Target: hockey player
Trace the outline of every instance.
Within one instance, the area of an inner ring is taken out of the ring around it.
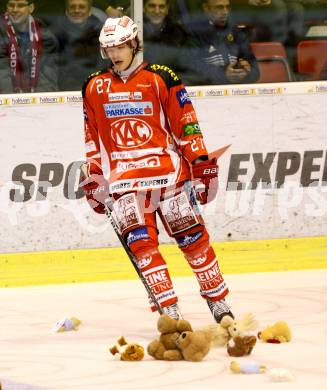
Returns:
[[[141,49],[137,26],[127,15],[120,18],[107,19],[101,31],[99,39],[102,57],[110,59],[112,64],[109,68],[91,75],[83,86],[83,96],[85,127],[85,138],[89,173],[82,184],[88,201],[96,213],[105,213],[104,200],[110,196],[112,209],[124,239],[135,258],[138,266],[163,310],[174,319],[179,317],[178,301],[166,263],[158,249],[158,231],[155,215],[159,215],[168,234],[175,239],[198,280],[201,295],[206,301],[216,321],[220,322],[224,314],[232,315],[230,307],[225,301],[228,289],[219,269],[214,251],[209,242],[209,236],[197,206],[195,196],[202,205],[213,199],[217,193],[218,169],[216,159],[209,159],[193,106],[183,84],[174,71],[164,65],[148,64],[139,60],[138,53]],[[150,302],[151,310],[156,311],[154,303]]]

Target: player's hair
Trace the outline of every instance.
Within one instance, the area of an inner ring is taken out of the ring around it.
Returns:
[[[143,51],[143,46],[141,42],[141,40],[140,40],[138,35],[135,35],[137,36],[133,39],[136,41],[136,47],[133,49],[135,50],[135,54],[137,54],[139,52]],[[132,41],[128,41],[127,44],[131,47],[133,48],[133,46]]]
[[[89,6],[89,8],[91,8],[93,4],[93,0],[86,0]],[[67,7],[69,3],[70,0],[65,0],[65,6]]]
[[[165,0],[167,6],[171,5],[170,4],[170,0]],[[147,3],[151,0],[144,0],[144,7]]]

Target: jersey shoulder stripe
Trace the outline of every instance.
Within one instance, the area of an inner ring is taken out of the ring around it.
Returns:
[[[181,85],[182,83],[181,79],[179,77],[172,69],[167,66],[158,64],[148,64],[144,69],[151,72],[158,74],[164,81],[166,85],[168,90],[172,87]]]
[[[82,96],[84,99],[86,91],[86,90],[89,83],[93,78],[99,76],[99,75],[107,72],[108,71],[106,67],[105,69],[100,70],[89,75],[85,81],[84,82],[82,88]]]

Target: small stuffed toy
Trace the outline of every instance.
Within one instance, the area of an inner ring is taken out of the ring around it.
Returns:
[[[176,342],[181,333],[185,331],[192,331],[192,327],[188,321],[182,319],[178,320],[172,318],[165,314],[162,314],[159,318],[157,324],[157,328],[160,334],[159,339],[154,340],[148,345],[147,350],[148,354],[158,360],[168,360],[170,361],[183,360],[183,356],[180,350],[176,344]]]
[[[292,335],[291,336],[291,331],[288,325],[285,321],[279,321],[274,324],[274,325],[266,327],[264,330],[258,333],[258,338],[262,341],[268,343],[282,343],[291,341]]]
[[[254,314],[250,313],[246,313],[240,320],[236,320],[229,316],[224,316],[222,320],[219,324],[215,323],[205,327],[201,329],[207,331],[212,335],[212,347],[218,347],[225,346],[229,340],[237,336],[243,336],[248,334],[248,332],[253,331],[258,327],[258,322],[255,318]]]
[[[199,330],[197,331],[186,331],[182,333],[177,340],[176,343],[179,349],[181,350],[183,358],[187,361],[197,362],[202,361],[205,356],[209,353],[211,345],[211,335],[207,332]]]
[[[230,356],[236,357],[240,357],[248,355],[251,353],[256,343],[256,336],[250,335],[245,335],[243,336],[236,336],[232,338],[234,339],[229,340],[227,346],[227,351]]]
[[[230,364],[230,369],[232,373],[237,374],[260,374],[265,372],[266,370],[266,366],[254,361],[245,361],[240,363],[236,361],[232,361]]]
[[[120,356],[120,360],[125,361],[139,361],[143,359],[144,357],[144,348],[140,345],[136,343],[127,343],[127,342],[123,336],[121,336],[117,341],[119,347],[116,345],[112,346],[114,347],[109,348],[110,353],[115,356],[117,354],[121,355]],[[119,348],[122,347],[124,348]]]
[[[53,331],[56,332],[63,332],[67,331],[78,330],[80,323],[81,325],[81,320],[75,317],[72,317],[68,318],[64,318],[56,322],[56,323],[53,327]]]
[[[269,370],[268,369],[267,374],[268,380],[272,382],[287,382],[294,381],[295,379],[294,375],[287,369],[283,368],[273,368]]]

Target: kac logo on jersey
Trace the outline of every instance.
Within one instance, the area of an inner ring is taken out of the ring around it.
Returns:
[[[152,137],[152,128],[145,122],[139,119],[120,119],[111,124],[111,136],[116,145],[122,148],[132,148],[139,147],[143,145],[149,141]]]
[[[129,116],[153,116],[153,107],[152,102],[127,102],[125,103],[120,103],[104,104],[105,114],[107,118],[111,118]]]
[[[176,96],[180,106],[182,109],[187,104],[191,104],[191,101],[189,96],[185,88],[182,88],[182,89],[176,92]]]

